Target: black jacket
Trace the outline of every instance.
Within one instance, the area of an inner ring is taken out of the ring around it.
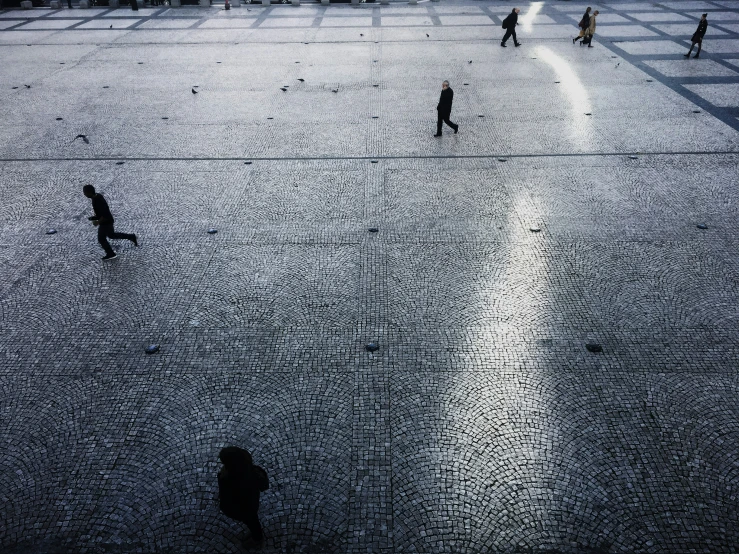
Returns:
[[[701,38],[703,38],[707,30],[707,20],[701,20],[695,33],[694,36],[698,36]]]
[[[221,510],[226,516],[239,521],[244,521],[257,512],[259,507],[259,498],[260,494],[259,483],[251,468],[252,467],[234,468],[224,468],[218,473],[219,497]]]
[[[92,205],[95,215],[91,220],[97,220],[101,225],[114,224],[114,219],[107,203],[102,194],[97,193],[92,199]]]
[[[583,16],[579,24],[580,29],[585,29],[589,27],[590,17],[590,15],[587,11]]]
[[[517,24],[518,15],[514,10],[508,15],[504,21],[506,30],[507,29],[514,29]]]
[[[448,89],[442,90],[437,108],[438,112],[450,114],[451,113],[453,98],[453,91],[450,86],[446,88]]]

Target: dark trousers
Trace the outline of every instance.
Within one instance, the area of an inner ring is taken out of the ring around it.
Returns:
[[[114,251],[108,241],[108,238],[113,239],[126,239],[133,241],[135,235],[115,232],[113,224],[100,224],[98,227],[98,241],[108,255],[114,254]]]
[[[501,42],[503,44],[505,44],[508,39],[512,36],[515,45],[517,43],[517,39],[515,30],[515,26],[510,28],[506,29],[506,32]]]
[[[245,506],[241,520],[245,523],[251,533],[252,538],[256,541],[261,541],[263,538],[263,531],[258,517],[259,501],[259,497],[257,496],[248,499]]]
[[[450,112],[442,112],[437,110],[438,117],[437,124],[437,134],[442,134],[442,122],[447,124],[450,127],[456,131],[458,127],[457,125],[450,121]]]

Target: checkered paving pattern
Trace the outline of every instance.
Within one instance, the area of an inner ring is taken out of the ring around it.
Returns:
[[[217,451],[230,443],[248,448],[272,479],[259,508],[267,539],[261,552],[322,553],[707,553],[739,551],[739,286],[737,167],[739,163],[739,1],[605,2],[591,7],[600,11],[593,49],[571,44],[586,5],[558,1],[521,4],[518,48],[498,45],[510,2],[444,1],[417,4],[292,5],[168,6],[0,10],[0,493],[0,550],[3,554],[242,552],[246,529],[218,512]],[[81,186],[93,183],[110,202],[119,232],[137,232],[141,245],[112,240],[119,258],[103,263]],[[434,139],[439,88],[445,78],[455,91],[452,119],[461,129]],[[710,23],[699,60],[684,58],[702,12]]]

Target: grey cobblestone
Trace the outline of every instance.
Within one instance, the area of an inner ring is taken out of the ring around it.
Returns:
[[[510,4],[444,0],[425,4],[181,8],[0,11],[0,509],[0,552],[9,554],[241,552],[245,529],[219,513],[216,496],[217,450],[229,443],[249,448],[272,479],[260,510],[267,538],[263,551],[298,553],[736,553],[739,542],[738,294],[736,166],[739,160],[739,121],[736,102],[739,8],[729,1],[603,2],[593,50],[570,44],[585,4],[522,4],[522,16],[540,6],[532,24],[518,27],[524,47],[501,49],[497,43]],[[93,183],[110,201],[119,230],[138,233],[141,247],[115,241],[120,257],[103,265],[81,186]],[[439,84],[451,80],[460,132],[433,139]],[[701,11],[709,11],[709,29],[700,61],[682,58]]]

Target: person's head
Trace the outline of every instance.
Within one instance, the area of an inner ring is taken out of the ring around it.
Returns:
[[[228,470],[237,471],[247,468],[253,464],[252,457],[248,451],[238,447],[231,446],[220,449],[219,458],[223,464]]]
[[[701,18],[702,20],[706,20],[707,18],[707,13],[703,13],[705,14],[702,14]]]
[[[449,82],[445,80],[442,84],[442,89],[446,90],[447,89],[449,88]]]
[[[520,13],[520,9],[518,8],[514,8],[513,11],[513,13],[517,13],[516,14]]]
[[[586,9],[586,13],[592,12],[591,11],[592,8],[591,7],[587,7]]]
[[[593,13],[593,16],[597,16],[599,13],[598,9],[597,11],[596,9]]]
[[[94,186],[88,184],[83,186],[83,193],[86,197],[91,198],[95,196],[96,192]]]

